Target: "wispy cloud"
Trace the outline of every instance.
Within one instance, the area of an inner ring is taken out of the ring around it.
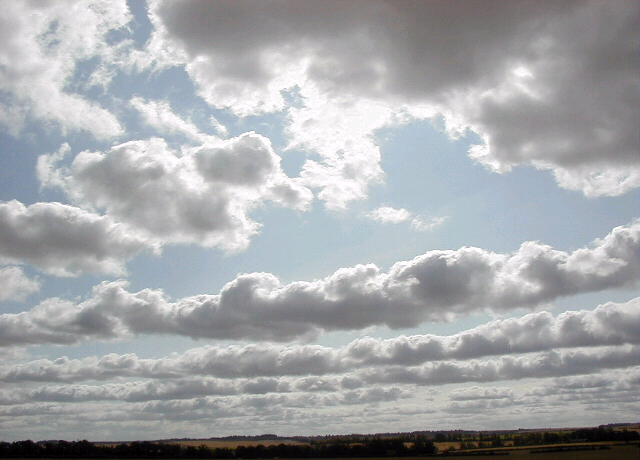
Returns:
[[[430,231],[441,225],[448,220],[448,217],[437,217],[426,221],[403,208],[399,208],[399,209],[387,206],[381,206],[366,214],[366,217],[378,222],[385,224],[397,224],[409,221],[411,222],[411,228],[417,231]]]

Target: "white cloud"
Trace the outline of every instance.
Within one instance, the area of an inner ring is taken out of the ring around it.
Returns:
[[[29,263],[47,273],[59,276],[75,276],[85,271],[113,275],[121,275],[125,273],[124,263],[135,255],[145,250],[153,250],[157,251],[157,247],[109,218],[91,213],[78,208],[58,203],[37,203],[27,206],[14,200],[10,202],[0,202],[0,231],[2,235],[2,245],[0,245],[0,263]]]
[[[215,117],[211,116],[209,120],[211,125],[221,137],[225,138],[227,137],[229,133],[227,127],[220,123]]]
[[[78,91],[74,91],[74,86],[83,85],[87,87],[108,85],[110,68],[115,60],[120,59],[125,42],[109,45],[106,36],[114,30],[125,27],[131,18],[125,1],[104,3],[96,0],[86,0],[79,2],[74,1],[35,3],[15,2],[5,5],[0,13],[0,68],[0,90],[7,95],[0,109],[0,120],[14,136],[19,133],[25,121],[30,118],[56,122],[63,132],[85,130],[100,138],[108,138],[122,134],[122,127],[114,115],[95,102],[89,100]],[[80,66],[95,58],[99,59],[97,67],[91,71],[86,81],[74,81],[74,75]]]
[[[274,152],[269,139],[251,132],[229,140],[220,140],[210,137],[204,144],[177,152],[170,149],[164,140],[156,138],[145,141],[132,141],[112,147],[107,153],[83,151],[74,158],[70,167],[57,167],[62,151],[55,154],[41,156],[38,163],[38,173],[43,185],[60,187],[75,201],[84,207],[104,209],[107,215],[145,234],[159,244],[174,243],[193,243],[208,247],[219,247],[230,251],[246,249],[251,237],[258,232],[260,225],[247,216],[254,208],[267,201],[304,211],[312,197],[311,192],[297,181],[286,176],[280,167],[280,157]],[[164,118],[165,122],[187,131],[195,127],[179,123],[177,118]],[[142,105],[147,108],[161,106]]]
[[[443,217],[437,217],[433,218],[428,221],[424,222],[421,218],[417,217],[412,219],[411,226],[417,231],[430,231],[438,227],[448,220],[448,215]]]
[[[637,8],[634,2],[621,2],[605,10],[596,2],[545,5],[511,2],[498,6],[467,2],[462,9],[429,2],[404,2],[400,4],[354,0],[321,8],[307,1],[295,5],[272,3],[247,8],[242,2],[206,4],[185,0],[150,3],[150,16],[156,28],[150,48],[181,57],[201,94],[211,105],[232,110],[240,116],[283,110],[286,106],[281,90],[299,89],[301,106],[289,108],[291,144],[321,154],[321,162],[309,160],[303,173],[309,185],[322,188],[321,197],[330,207],[339,208],[365,194],[367,184],[382,179],[377,148],[368,140],[376,128],[394,122],[407,122],[410,113],[420,118],[444,115],[448,132],[455,137],[469,127],[483,139],[483,144],[471,149],[470,156],[494,171],[504,172],[519,164],[552,170],[561,187],[579,190],[589,196],[618,195],[640,185],[640,170],[637,164],[638,133]],[[343,168],[367,164],[369,168],[354,168],[352,177]]]
[[[0,301],[13,300],[20,301],[24,301],[26,297],[40,290],[40,284],[38,280],[30,279],[28,278],[21,267],[11,266],[13,267],[0,267]]]
[[[449,217],[441,217],[433,218],[426,222],[421,218],[415,215],[403,208],[398,209],[386,206],[381,206],[366,214],[366,217],[381,223],[388,223],[397,224],[411,220],[411,228],[417,231],[421,231],[425,232],[430,231],[443,224]]]
[[[398,209],[386,206],[378,207],[366,215],[376,221],[383,223],[390,223],[397,224],[409,220],[411,216],[410,212],[403,208]]]
[[[372,135],[375,130],[393,122],[393,113],[390,108],[371,100],[347,98],[337,100],[320,94],[314,85],[306,85],[300,88],[300,96],[305,102],[305,106],[288,108],[289,123],[286,128],[289,139],[288,149],[299,149],[307,152],[311,157],[304,164],[300,175],[303,182],[310,187],[319,189],[318,198],[324,201],[329,209],[345,209],[349,202],[366,198],[369,185],[383,182],[384,174],[380,166],[381,155],[379,147],[375,143]],[[319,159],[315,159],[315,155],[319,155]]]
[[[139,112],[140,116],[146,124],[156,129],[162,135],[179,133],[194,141],[201,143],[205,142],[210,136],[203,133],[191,122],[184,120],[173,112],[168,102],[146,101],[139,97],[135,97],[130,100],[130,105]]]

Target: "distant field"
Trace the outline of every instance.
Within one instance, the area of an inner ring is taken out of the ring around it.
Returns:
[[[175,440],[167,443],[174,444],[178,444],[182,446],[192,446],[197,447],[203,445],[211,449],[220,448],[227,448],[234,449],[240,446],[244,446],[248,447],[253,446],[262,445],[266,447],[274,445],[286,444],[287,445],[303,445],[307,444],[292,440],[253,440],[249,441],[239,440],[232,440],[228,441],[222,440]]]

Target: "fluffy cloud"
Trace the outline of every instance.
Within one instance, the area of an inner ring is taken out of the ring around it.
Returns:
[[[29,279],[26,275],[21,267],[11,266],[13,267],[0,267],[0,301],[11,300],[24,301],[27,296],[40,290],[40,284],[37,280]]]
[[[85,0],[80,2],[71,1],[57,2],[13,2],[2,7],[0,18],[0,89],[4,94],[3,103],[0,107],[0,123],[4,125],[14,134],[18,134],[24,122],[30,118],[56,122],[63,132],[85,130],[100,138],[108,138],[122,133],[122,128],[114,115],[82,94],[89,87],[103,87],[108,84],[115,60],[120,59],[127,42],[114,42],[106,39],[108,35],[126,26],[131,18],[125,1],[103,2],[95,0]],[[83,66],[88,69],[85,80],[76,80],[76,72]]]
[[[297,181],[286,176],[280,167],[280,157],[274,152],[268,139],[251,132],[226,141],[210,138],[205,144],[184,150],[181,154],[170,149],[164,140],[154,138],[147,141],[133,141],[115,146],[105,153],[85,151],[76,155],[70,167],[59,167],[58,163],[69,149],[64,145],[58,153],[40,156],[38,164],[38,173],[43,186],[59,186],[73,199],[84,207],[104,209],[107,215],[136,229],[160,244],[173,243],[193,243],[208,247],[221,247],[227,250],[245,249],[261,226],[249,218],[248,213],[261,203],[268,201],[298,209],[305,209],[311,198],[311,192]],[[172,118],[161,118],[154,122],[175,125],[177,129],[198,137],[195,127]],[[150,106],[135,100],[140,109],[159,109],[157,105]]]
[[[312,2],[297,2],[293,5],[270,2],[249,8],[242,2],[218,2],[210,4],[185,0],[150,3],[150,17],[156,29],[149,48],[171,54],[173,62],[184,62],[204,98],[212,105],[231,109],[240,116],[283,110],[287,105],[283,92],[298,91],[300,105],[289,109],[291,145],[305,147],[323,156],[321,161],[309,160],[303,172],[310,185],[323,188],[321,194],[330,207],[340,207],[366,193],[366,184],[381,179],[380,169],[352,169],[352,165],[369,163],[379,168],[379,150],[368,140],[375,129],[390,123],[443,115],[448,132],[455,137],[469,128],[479,135],[483,143],[472,148],[469,155],[493,171],[504,172],[519,164],[552,170],[561,187],[578,190],[589,196],[618,195],[640,185],[636,154],[638,141],[637,5],[629,0],[604,9],[598,2],[565,3],[554,5],[509,2],[495,6],[468,2],[459,8],[428,2],[413,1],[396,4],[356,0],[319,7]],[[348,183],[341,200],[337,188],[342,180]]]
[[[0,202],[0,232],[2,236],[2,245],[0,245],[0,261],[7,263],[29,263],[47,273],[59,276],[73,276],[85,271],[115,275],[125,274],[124,264],[127,260],[144,250],[152,250],[156,249],[144,239],[107,217],[99,216],[78,208],[58,203],[37,203],[27,206],[15,200],[10,202]]]
[[[129,292],[125,281],[104,282],[95,287],[91,298],[74,306],[56,299],[49,299],[27,313],[0,316],[3,344],[53,342],[72,343],[84,340],[94,333],[99,336],[116,338],[136,334],[170,334],[223,339],[255,339],[283,341],[307,337],[320,331],[349,330],[385,325],[392,328],[412,327],[426,321],[436,322],[479,311],[502,313],[521,307],[532,308],[562,296],[632,285],[638,277],[637,257],[640,233],[640,222],[624,227],[617,227],[602,240],[598,240],[590,247],[567,253],[536,243],[526,243],[514,254],[495,254],[476,248],[462,248],[456,251],[431,251],[410,261],[397,262],[386,274],[373,264],[340,269],[327,278],[308,282],[301,281],[283,284],[273,275],[266,273],[245,274],[226,284],[218,294],[189,297],[171,303],[161,291],[146,289],[135,293]],[[241,181],[253,175],[254,171],[238,170],[237,175],[225,174],[228,180]],[[571,340],[573,330],[570,323],[566,328],[567,340]],[[72,330],[79,327],[83,332],[74,339]]]

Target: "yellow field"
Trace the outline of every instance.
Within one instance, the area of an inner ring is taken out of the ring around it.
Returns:
[[[441,452],[449,450],[459,450],[461,442],[434,442],[435,447],[437,448],[439,452]]]

